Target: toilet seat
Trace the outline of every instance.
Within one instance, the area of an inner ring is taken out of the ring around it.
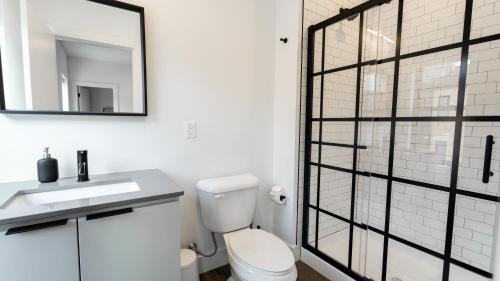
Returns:
[[[267,232],[257,229],[245,229],[225,234],[224,237],[226,244],[230,263],[234,273],[240,280],[251,281],[295,281],[297,277],[297,273],[292,252],[284,242],[275,236]]]

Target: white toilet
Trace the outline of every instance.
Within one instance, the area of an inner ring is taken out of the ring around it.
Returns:
[[[256,205],[259,180],[254,176],[249,174],[235,176],[202,180],[197,183],[204,225],[213,232],[223,233],[232,274],[230,281],[296,281],[297,273],[292,252],[286,244],[276,236],[262,230],[249,228],[252,222]]]

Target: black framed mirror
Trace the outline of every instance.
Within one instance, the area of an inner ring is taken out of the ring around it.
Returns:
[[[112,0],[0,0],[0,78],[0,113],[23,114],[103,115],[134,116],[147,116],[147,109],[145,23],[144,8],[126,3]]]

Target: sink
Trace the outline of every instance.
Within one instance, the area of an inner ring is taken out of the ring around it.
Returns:
[[[86,187],[77,187],[51,191],[30,193],[24,192],[20,192],[8,201],[3,207],[5,209],[34,206],[82,199],[86,199],[104,196],[121,194],[140,191],[139,185],[135,182],[119,182],[121,183],[116,183],[97,185]]]

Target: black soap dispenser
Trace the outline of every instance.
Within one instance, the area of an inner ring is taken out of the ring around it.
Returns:
[[[57,181],[59,177],[58,168],[58,163],[57,159],[51,158],[51,156],[49,152],[49,147],[45,147],[44,150],[44,157],[37,162],[38,178],[39,182],[44,183],[56,182]]]

